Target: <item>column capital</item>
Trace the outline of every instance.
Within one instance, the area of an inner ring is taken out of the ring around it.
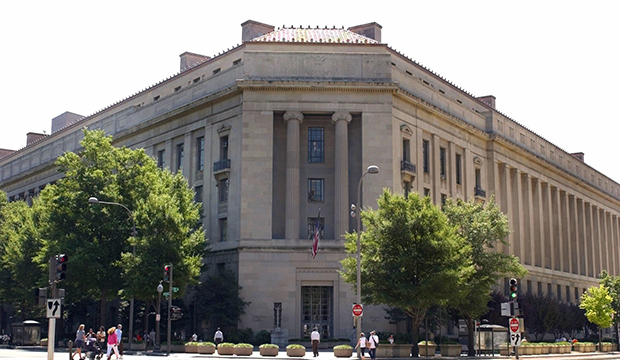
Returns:
[[[352,117],[350,113],[348,112],[335,112],[332,116],[332,122],[335,123],[339,121],[340,120],[344,120],[348,123],[350,123],[352,119]]]
[[[284,121],[286,122],[290,120],[296,120],[301,124],[303,121],[304,117],[302,113],[298,111],[287,111],[284,115]]]

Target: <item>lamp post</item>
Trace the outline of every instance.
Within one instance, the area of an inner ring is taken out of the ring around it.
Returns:
[[[160,309],[161,301],[161,297],[163,290],[163,286],[160,281],[160,283],[157,287],[158,297],[157,307],[156,324],[157,322],[156,329],[157,329],[155,342],[154,349],[156,351],[160,351],[160,323],[161,313]]]
[[[379,173],[379,168],[375,165],[369,165],[360,178],[358,185],[357,200],[357,206],[354,204],[351,205],[351,216],[357,218],[357,280],[356,284],[357,296],[356,298],[357,304],[361,304],[361,239],[360,241],[361,233],[361,220],[360,213],[362,204],[361,201],[361,190],[364,177],[368,174],[375,174]],[[356,327],[357,339],[359,339],[361,334],[361,316],[356,318]],[[358,357],[359,359],[361,349],[358,347]]]
[[[90,197],[88,200],[90,204],[97,204],[112,205],[119,206],[125,209],[129,214],[129,216],[132,221],[132,229],[131,236],[133,237],[137,236],[137,233],[135,224],[135,220],[131,211],[124,205],[119,203],[113,202],[101,201],[94,197]],[[128,338],[129,342],[129,350],[131,348],[133,337],[134,298],[132,297],[130,300],[129,328],[129,334]],[[135,256],[135,243],[132,250],[133,255]]]

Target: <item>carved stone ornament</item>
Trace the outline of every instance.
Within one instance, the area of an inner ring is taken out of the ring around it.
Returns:
[[[299,121],[300,125],[303,121],[304,117],[302,113],[298,111],[287,111],[284,115],[284,121],[286,122],[290,120],[295,120]]]
[[[226,123],[223,123],[217,130],[217,132],[220,134],[225,132],[229,132],[231,128],[231,125]]]
[[[412,134],[413,136],[413,132],[409,126],[405,124],[404,124],[400,126],[401,133],[402,132],[411,136]]]
[[[482,159],[480,159],[480,158],[476,156],[473,160],[474,164],[478,165],[482,165],[483,163]]]
[[[352,119],[352,117],[350,113],[348,112],[335,112],[332,116],[332,122],[335,123],[340,120],[344,120],[348,123],[350,123]]]

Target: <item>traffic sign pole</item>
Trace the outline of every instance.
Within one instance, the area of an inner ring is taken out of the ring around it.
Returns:
[[[356,317],[364,316],[363,315],[363,305],[361,304],[354,304],[352,307],[352,315]]]

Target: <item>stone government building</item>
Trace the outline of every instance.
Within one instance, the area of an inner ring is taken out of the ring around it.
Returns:
[[[597,284],[596,276],[603,268],[615,275],[620,271],[619,243],[620,185],[586,164],[582,153],[569,154],[495,109],[494,96],[475,97],[382,42],[380,25],[372,23],[346,28],[279,28],[249,20],[242,24],[242,44],[212,58],[188,52],[181,54],[181,72],[87,117],[67,112],[53,119],[51,135],[29,133],[27,146],[17,151],[0,151],[0,187],[13,201],[30,198],[60,177],[52,162],[64,151],[78,151],[83,127],[103,130],[114,137],[115,145],[146,149],[162,167],[182,172],[196,192],[196,200],[204,203],[204,224],[213,249],[205,260],[211,273],[227,267],[237,273],[242,297],[251,303],[239,326],[256,330],[275,329],[276,342],[307,335],[312,326],[320,326],[324,338],[350,337],[352,330],[351,306],[355,301],[355,291],[339,277],[340,261],[345,255],[342,234],[355,230],[356,222],[349,215],[349,205],[357,202],[357,184],[367,165],[379,165],[380,174],[365,177],[362,200],[366,206],[376,206],[375,200],[385,186],[399,193],[420,192],[439,204],[449,197],[486,201],[492,194],[511,221],[510,248],[499,249],[518,256],[530,273],[520,284],[521,291],[553,295],[562,301],[575,302],[586,288]],[[365,323],[379,330],[397,330],[385,320],[382,306],[365,308]],[[322,237],[317,258],[311,259],[311,238],[320,208]]]

